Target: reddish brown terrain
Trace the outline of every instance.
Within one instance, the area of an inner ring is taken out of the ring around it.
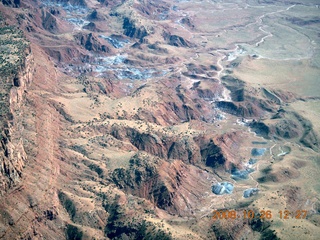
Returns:
[[[69,0],[3,0],[0,4],[0,108],[0,239],[316,239],[320,234],[320,187],[318,179],[320,166],[319,83],[319,5],[314,1],[225,1]],[[236,219],[212,219],[215,210],[238,212]],[[245,219],[242,212],[251,210],[255,213],[254,217]],[[272,211],[272,217],[262,218],[260,211]],[[286,219],[280,216],[279,210],[293,213]],[[307,216],[296,218],[298,212],[304,210]]]

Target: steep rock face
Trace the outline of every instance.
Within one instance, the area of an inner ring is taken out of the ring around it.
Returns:
[[[270,131],[269,127],[264,123],[262,122],[258,122],[254,120],[255,121],[252,121],[249,125],[252,130],[257,134],[267,139],[270,139],[269,135]]]
[[[176,102],[172,102],[170,101],[164,107],[166,112],[170,113],[174,113],[172,114],[173,116],[172,117],[181,121],[188,121],[196,119],[199,119],[203,117],[199,112],[200,112],[199,109],[195,108],[191,102],[190,104],[184,103],[180,104],[176,104]],[[164,116],[162,117],[167,117],[165,116]]]
[[[42,15],[42,24],[43,28],[52,33],[58,33],[59,31],[58,25],[57,21],[58,21],[54,15],[53,15],[48,11],[43,10]]]
[[[82,6],[84,6],[82,7],[86,6],[86,1],[84,0],[56,0],[56,2],[61,3],[67,4],[70,3],[71,5]]]
[[[97,52],[101,51],[102,52],[109,52],[110,50],[107,45],[102,44],[99,40],[95,35],[91,33],[87,34],[83,34],[79,33],[79,34],[75,36],[75,38],[78,43],[79,44],[89,51],[93,51]]]
[[[307,147],[312,149],[315,151],[319,151],[320,147],[320,142],[319,138],[313,129],[311,122],[300,115],[294,112],[288,111],[281,109],[274,116],[271,122],[267,124],[263,122],[252,121],[249,125],[253,130],[256,133],[262,136],[267,139],[273,138],[278,139],[280,138],[285,139],[290,139],[295,140],[300,143]]]
[[[152,155],[171,162],[174,160],[180,160],[184,163],[189,164],[193,164],[197,166],[205,166],[213,168],[219,168],[230,169],[231,163],[237,164],[237,158],[234,156],[238,149],[235,143],[239,139],[239,135],[235,133],[228,134],[212,139],[202,136],[191,138],[185,137],[181,138],[164,136],[160,134],[149,133],[141,132],[132,128],[124,128],[114,125],[110,130],[113,137],[120,140],[129,142],[140,151],[144,151]]]
[[[183,18],[182,18],[180,22],[181,22],[181,24],[185,25],[192,29],[195,27],[191,20],[189,19],[191,18],[185,17]]]
[[[201,158],[200,153],[199,146],[195,143],[193,139],[187,138],[184,138],[180,139],[175,139],[169,142],[165,141],[165,144],[166,142],[168,147],[167,158],[170,159],[179,159],[186,163],[196,164]]]
[[[179,100],[174,100],[168,97],[168,98],[163,100],[167,102],[159,102],[157,109],[153,109],[149,110],[143,109],[139,110],[138,114],[134,115],[132,118],[136,120],[149,121],[147,122],[155,123],[159,125],[163,125],[176,124],[182,122],[187,122],[191,120],[198,120],[200,119],[208,122],[212,120],[214,116],[208,109],[205,105],[201,105],[201,103],[187,99],[187,103],[184,103]]]
[[[245,86],[246,86],[245,82],[237,78],[231,77],[233,76],[226,75],[221,78],[225,87],[230,91],[230,96],[232,100],[233,101],[237,102],[241,102],[245,100]]]
[[[13,87],[11,88],[10,95],[10,104],[12,107],[11,111],[13,112],[14,110],[19,108],[23,102],[23,96],[27,89],[28,85],[30,85],[32,81],[32,79],[34,68],[34,61],[33,56],[31,50],[31,48],[27,48],[24,53],[25,55],[22,57],[24,58],[22,63],[17,70],[17,74],[16,72],[14,79],[13,77]]]
[[[297,120],[303,129],[303,131],[301,135],[299,137],[299,142],[303,144],[305,146],[314,150],[315,151],[319,152],[320,150],[320,142],[319,137],[314,130],[311,122],[300,115],[296,113],[294,113],[294,116]]]
[[[210,143],[204,144],[206,143],[201,144],[201,154],[202,160],[205,164],[206,166],[214,168],[219,168],[219,166],[221,166],[225,164],[226,160],[221,151],[220,147],[219,147],[212,141],[208,142]]]
[[[78,79],[80,80],[85,87],[83,90],[87,93],[94,93],[99,92],[104,94],[108,94],[112,92],[113,92],[114,88],[112,81],[111,81],[108,79],[104,79],[100,81],[96,81],[95,79],[89,80],[88,79],[88,78],[80,76]]]
[[[168,190],[164,192],[168,197],[164,198],[164,200],[169,199],[171,200],[165,205],[163,205],[168,212],[172,214],[178,214],[184,216],[191,215],[196,208],[196,202],[200,202],[207,197],[205,192],[210,189],[210,183],[213,179],[213,177],[205,171],[191,165],[186,164],[181,161],[176,160],[171,163],[166,162],[162,164],[159,170],[159,174],[163,180],[164,184],[163,188]]]
[[[214,99],[216,96],[216,94],[212,91],[209,89],[197,89],[197,92],[200,98],[206,99],[211,100],[209,99]]]
[[[97,27],[95,23],[91,22],[90,23],[84,26],[83,28],[89,30],[93,32],[99,32],[100,31]]]
[[[126,0],[98,0],[98,2],[106,6],[111,6],[111,7],[120,5],[121,4]]]
[[[87,16],[87,20],[92,21],[101,20],[99,14],[96,9],[94,10]]]
[[[196,92],[200,99],[201,98],[207,101],[210,101],[219,99],[223,98],[224,89],[223,87],[218,81],[214,80],[205,80],[203,81],[199,81],[195,82],[191,88],[191,90],[196,91]],[[196,72],[199,72],[199,69],[197,68]],[[202,83],[206,82],[205,83],[205,84]],[[201,71],[200,72],[202,75]]]
[[[66,62],[70,61],[74,59],[80,59],[78,60],[84,59],[84,56],[82,56],[79,50],[75,48],[70,44],[70,46],[64,46],[55,48],[53,47],[44,47],[44,49],[47,53],[47,54],[53,58],[58,62]]]
[[[155,134],[140,132],[135,129],[132,128],[122,129],[117,128],[119,127],[115,127],[111,130],[111,134],[116,138],[121,140],[128,139],[131,143],[133,145],[138,149],[142,151],[145,151],[153,155],[158,157],[163,158],[166,156],[166,150],[160,138]]]
[[[235,115],[241,117],[257,117],[262,116],[264,112],[255,104],[248,102],[243,102],[237,103],[238,102],[219,101],[221,102],[217,102],[217,107],[230,114]]]
[[[193,46],[190,42],[184,39],[183,37],[166,32],[164,32],[163,35],[164,39],[169,43],[167,44],[178,47],[188,47],[188,48]]]
[[[245,239],[243,238],[252,239],[270,239],[279,240],[275,232],[270,229],[271,225],[269,221],[263,221],[258,217],[249,220],[237,219],[234,221],[228,221],[228,224],[223,223],[225,222],[215,221],[212,225],[212,229],[215,235],[216,239]],[[238,209],[239,212],[243,211],[242,209]]]
[[[242,140],[243,136],[241,132],[242,131],[237,131],[233,132],[227,133],[220,135],[222,136],[216,136],[213,140],[214,144],[213,147],[215,148],[219,148],[218,154],[217,152],[215,156],[219,156],[218,159],[221,162],[225,158],[224,167],[226,170],[230,170],[233,166],[238,164],[242,161],[241,160],[239,156],[240,147]]]
[[[207,74],[205,73],[209,70],[207,66],[201,65],[197,65],[193,63],[190,63],[186,65],[187,68],[189,73],[190,73],[191,76],[191,73],[198,74]]]
[[[158,1],[160,0],[155,1],[151,0],[153,1],[140,1],[140,3],[139,4],[135,4],[135,8],[143,15],[148,17],[152,19],[161,20],[165,20],[167,17],[168,13],[170,10],[170,5],[167,3],[163,1]]]
[[[165,209],[172,205],[172,194],[170,197],[170,193],[162,180],[159,175],[159,170],[158,170],[160,163],[156,158],[149,157],[144,155],[137,154],[130,159],[130,165],[128,169],[121,168],[115,169],[113,173],[111,178],[120,189],[123,189],[130,193],[138,196],[144,198],[151,200],[158,206],[163,209]]]
[[[268,113],[275,113],[283,103],[287,103],[297,99],[296,95],[289,92],[275,90],[271,89],[263,88],[254,88],[249,86],[243,81],[237,78],[228,75],[221,77],[224,86],[230,91],[230,95],[232,102],[227,101],[223,101],[217,102],[217,105],[221,110],[233,115],[241,117],[260,117]]]
[[[140,40],[141,42],[148,34],[148,33],[145,27],[143,26],[140,27],[136,26],[135,22],[132,20],[126,17],[125,16],[123,23],[124,34],[129,37],[132,38],[136,38]]]
[[[5,5],[16,8],[20,7],[21,1],[19,0],[2,0],[2,3]]]
[[[33,56],[29,47],[27,48],[22,56],[21,64],[8,76],[1,76],[1,83],[6,82],[11,86],[9,94],[9,112],[5,115],[1,115],[1,120],[4,124],[1,132],[0,139],[1,144],[0,147],[0,195],[4,193],[7,189],[15,184],[21,177],[23,167],[27,159],[27,156],[24,149],[21,137],[21,131],[23,130],[22,123],[22,113],[20,108],[23,103],[24,99],[23,97],[28,85],[31,83],[33,72]]]
[[[1,181],[0,192],[1,195],[10,187],[17,182],[18,182],[21,177],[22,172],[24,164],[27,158],[26,154],[23,147],[22,141],[17,141],[17,139],[13,139],[12,134],[15,134],[13,127],[6,126],[6,128],[1,134],[1,146],[0,159],[1,163],[0,168],[0,177]]]
[[[209,188],[209,180],[202,180],[205,179],[210,179],[209,174],[204,171],[197,169],[193,166],[187,165],[180,161],[174,161],[171,163],[165,162],[153,157],[147,156],[143,154],[136,154],[130,161],[130,165],[128,169],[120,168],[116,169],[112,174],[112,179],[119,188],[124,190],[129,193],[147,199],[153,203],[158,207],[167,211],[172,214],[186,215],[190,214],[195,205],[194,203],[198,201],[204,196],[203,189]]]

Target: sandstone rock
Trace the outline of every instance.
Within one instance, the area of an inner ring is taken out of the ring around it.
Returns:
[[[27,159],[27,155],[26,155],[21,137],[21,133],[19,129],[21,125],[22,118],[17,114],[21,105],[22,105],[24,100],[23,96],[28,86],[32,82],[33,66],[33,59],[31,53],[26,53],[24,65],[20,66],[14,81],[13,86],[10,90],[10,115],[13,119],[8,118],[8,116],[2,116],[1,120],[4,124],[0,139],[1,143],[0,148],[0,177],[2,184],[0,187],[0,194],[2,194],[10,187],[11,187],[20,180],[22,173],[23,168]]]
[[[0,178],[1,182],[0,191],[0,195],[13,186],[21,179],[23,168],[27,159],[23,144],[22,135],[22,115],[20,107],[23,105],[25,93],[32,80],[34,67],[34,61],[30,46],[27,43],[22,33],[17,29],[11,26],[12,27],[4,27],[10,31],[1,31],[2,36],[5,36],[10,39],[11,46],[20,49],[15,53],[18,60],[13,64],[9,62],[3,61],[1,63],[0,82],[1,86],[1,95],[6,97],[2,99],[0,121],[1,126],[0,139]],[[0,59],[5,59],[2,55]],[[2,24],[0,24],[2,30]]]

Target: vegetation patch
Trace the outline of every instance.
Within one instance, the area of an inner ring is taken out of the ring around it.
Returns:
[[[77,211],[75,205],[71,199],[64,193],[63,192],[59,192],[58,195],[58,199],[59,197],[60,202],[64,208],[65,208],[69,215],[72,221],[73,219],[73,222]]]
[[[69,224],[67,225],[66,234],[66,239],[69,240],[79,240],[83,239],[83,232],[77,227],[73,225]]]

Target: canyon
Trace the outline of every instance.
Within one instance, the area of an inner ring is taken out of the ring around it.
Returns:
[[[0,4],[0,77],[1,81],[0,102],[1,109],[0,162],[0,238],[7,239],[298,239],[317,239],[320,233],[320,186],[318,182],[320,154],[319,64],[318,1],[269,1],[243,0],[239,1],[135,0],[51,0],[2,0]],[[239,217],[234,219],[212,219],[214,211],[236,211]],[[297,219],[293,215],[288,219],[280,218],[279,211],[307,211],[306,217]],[[273,212],[273,218],[261,219],[261,213],[264,209]],[[241,214],[251,209],[256,215],[251,218],[243,218]]]

